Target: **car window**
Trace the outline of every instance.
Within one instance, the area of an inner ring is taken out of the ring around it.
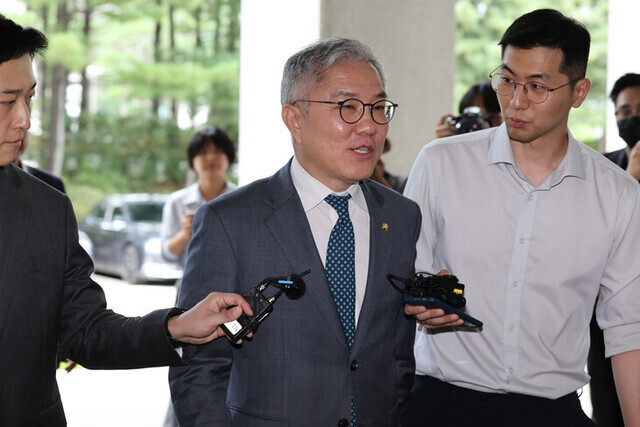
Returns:
[[[133,221],[138,222],[156,222],[158,223],[162,221],[162,217],[164,202],[149,202],[147,203],[133,203],[128,206],[129,213]]]
[[[92,213],[92,215],[99,219],[103,219],[105,215],[106,211],[106,203],[103,202],[96,206]]]
[[[125,219],[122,207],[118,206],[116,207],[114,207],[112,215],[112,221],[119,220],[123,220]]]

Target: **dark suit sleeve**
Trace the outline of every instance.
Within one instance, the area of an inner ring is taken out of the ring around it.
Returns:
[[[398,394],[397,407],[398,421],[397,425],[404,425],[404,421],[408,413],[409,403],[409,393],[411,389],[415,372],[415,363],[413,346],[415,337],[415,330],[416,326],[414,321],[408,321],[403,309],[398,312],[396,335],[396,357],[395,362],[398,375]],[[413,203],[407,211],[412,212],[414,234],[412,242],[412,255],[411,266],[415,265],[416,250],[415,250],[420,231],[421,221],[421,215],[418,206]]]
[[[218,339],[208,344],[193,347],[193,355],[189,365],[170,368],[169,377],[172,399],[179,424],[184,426],[211,425],[222,426],[230,424],[230,415],[226,405],[226,399],[232,361],[232,345],[225,339]],[[234,258],[233,246],[215,209],[208,204],[197,211],[193,224],[194,234],[188,250],[189,255],[179,295],[179,306],[189,308],[213,290],[241,293],[235,284],[238,280],[237,267],[238,261]]]
[[[92,261],[78,243],[77,223],[69,199],[61,195],[65,201],[65,239],[64,246],[65,260],[64,277],[59,278],[65,282],[62,289],[59,343],[61,354],[89,368],[132,368],[165,365],[182,361],[167,339],[165,328],[165,324],[169,309],[155,311],[143,317],[126,317],[106,309],[106,301],[102,288],[90,278],[93,268]]]

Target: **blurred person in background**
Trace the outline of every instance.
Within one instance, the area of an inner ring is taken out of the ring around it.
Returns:
[[[443,115],[438,122],[436,129],[436,138],[440,138],[483,128],[488,128],[498,126],[503,122],[498,101],[496,94],[492,87],[490,82],[486,81],[472,86],[468,90],[463,96],[460,101],[458,110],[460,115],[477,113],[481,121],[482,128],[472,129],[465,128],[464,132],[461,132],[459,125],[457,128],[456,123],[460,118],[450,114]],[[471,109],[467,110],[468,107],[478,107],[479,111]]]
[[[167,260],[178,261],[184,267],[186,263],[186,250],[191,239],[193,218],[197,209],[205,203],[214,199],[220,195],[231,191],[237,187],[227,179],[227,173],[235,158],[235,145],[231,138],[224,131],[217,127],[207,127],[194,134],[187,148],[187,154],[190,168],[197,174],[197,181],[190,185],[171,194],[170,198],[164,208],[161,236],[162,240],[162,254]]]
[[[237,187],[226,178],[230,165],[234,163],[236,150],[234,143],[227,133],[217,127],[207,127],[194,134],[187,148],[187,155],[190,167],[197,174],[197,181],[190,185],[171,194],[170,198],[164,206],[161,234],[162,244],[162,253],[164,258],[171,261],[178,261],[184,269],[186,262],[188,245],[192,236],[192,225],[195,213],[198,208],[222,194],[231,191]],[[164,427],[178,426],[173,409],[173,405],[169,403]],[[181,278],[175,282],[179,293]]]
[[[640,140],[640,74],[628,73],[618,79],[613,86],[610,97],[615,106],[615,114],[620,137],[627,143],[626,147],[609,153],[605,153],[605,156],[625,170],[636,179],[640,181],[640,145],[636,143]]]

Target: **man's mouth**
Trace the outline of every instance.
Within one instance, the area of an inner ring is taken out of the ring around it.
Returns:
[[[373,148],[371,147],[359,147],[351,150],[355,152],[356,153],[361,154],[365,154],[369,153],[373,151]]]

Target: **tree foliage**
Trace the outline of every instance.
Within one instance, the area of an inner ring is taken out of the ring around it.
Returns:
[[[63,176],[68,183],[95,186],[105,193],[136,191],[169,191],[184,185],[186,173],[186,144],[192,133],[203,125],[219,125],[237,141],[239,76],[239,16],[240,0],[29,0],[25,14],[15,18],[18,23],[43,30],[49,39],[49,50],[39,62],[39,99],[34,104],[34,117],[40,118],[42,134],[36,129],[28,156],[43,165],[50,165],[49,159],[60,145],[64,148]],[[66,109],[56,109],[49,105],[54,81],[53,69],[63,73]],[[61,110],[66,130],[60,143],[50,131],[59,118],[51,115]]]

